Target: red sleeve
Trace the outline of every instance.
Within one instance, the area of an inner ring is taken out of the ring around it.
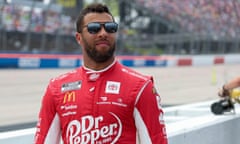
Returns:
[[[50,86],[48,86],[44,96],[43,96],[41,108],[39,114],[39,115],[36,132],[35,135],[35,144],[41,144],[50,143],[55,144],[59,143],[60,137],[60,127],[59,118],[56,112],[56,110],[54,100],[54,95],[52,94]]]
[[[160,103],[161,99],[159,95],[154,87],[152,80],[149,80],[142,88],[137,97],[134,112],[134,116],[136,125],[138,132],[138,137],[140,144],[152,143],[153,144],[166,144],[168,143],[167,138],[164,120],[163,117],[163,111]]]

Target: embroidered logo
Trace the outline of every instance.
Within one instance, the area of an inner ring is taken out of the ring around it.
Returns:
[[[94,73],[89,76],[89,80],[94,81],[95,81],[99,78],[100,74],[98,73]]]
[[[63,92],[67,91],[76,90],[81,88],[81,81],[76,81],[74,82],[66,83],[62,85],[61,90]]]
[[[108,81],[107,82],[105,90],[106,93],[117,94],[119,94],[120,88],[120,82]]]
[[[72,92],[66,92],[64,96],[63,103],[63,104],[69,102],[75,102],[76,98],[76,95],[74,91],[70,91]]]

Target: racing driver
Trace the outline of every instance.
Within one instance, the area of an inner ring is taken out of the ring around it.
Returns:
[[[54,78],[49,82],[42,100],[34,143],[37,144],[58,144],[62,141],[65,144],[167,144],[167,138],[163,116],[163,111],[160,102],[161,98],[155,89],[152,76],[146,76],[121,64],[114,56],[118,26],[107,6],[100,3],[92,3],[83,9],[77,19],[76,24],[77,31],[75,35],[77,41],[80,45],[82,50],[83,58],[82,66],[72,71]]]

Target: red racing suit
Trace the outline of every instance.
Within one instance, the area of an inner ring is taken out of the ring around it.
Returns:
[[[168,144],[167,139],[164,120],[163,119],[163,112],[160,103],[160,97],[154,87],[152,77],[143,75],[132,70],[115,61],[115,62],[105,69],[100,71],[96,71],[90,70],[84,67],[80,67],[73,71],[54,78],[49,83],[42,101],[35,137],[35,144],[59,144],[62,139],[64,144]]]

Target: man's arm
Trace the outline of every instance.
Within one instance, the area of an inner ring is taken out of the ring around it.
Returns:
[[[37,127],[35,135],[35,139],[34,144],[59,144],[60,140],[60,126],[59,117],[57,113],[56,112],[53,96],[51,93],[50,88],[48,87],[42,101],[42,104],[37,125]]]
[[[161,99],[153,85],[152,81],[150,79],[143,87],[139,94],[135,105],[134,114],[135,121],[138,133],[138,137],[140,144],[147,144],[145,143],[152,144],[167,144],[167,138],[164,120],[163,117],[163,111],[160,103]]]
[[[237,77],[231,80],[227,83],[224,84],[222,88],[222,89],[219,90],[218,95],[222,97],[229,95],[229,91],[235,88],[240,87],[240,77]]]
[[[236,88],[240,86],[240,77],[237,77],[233,79],[232,80],[225,84],[224,85],[224,89],[230,90]]]

